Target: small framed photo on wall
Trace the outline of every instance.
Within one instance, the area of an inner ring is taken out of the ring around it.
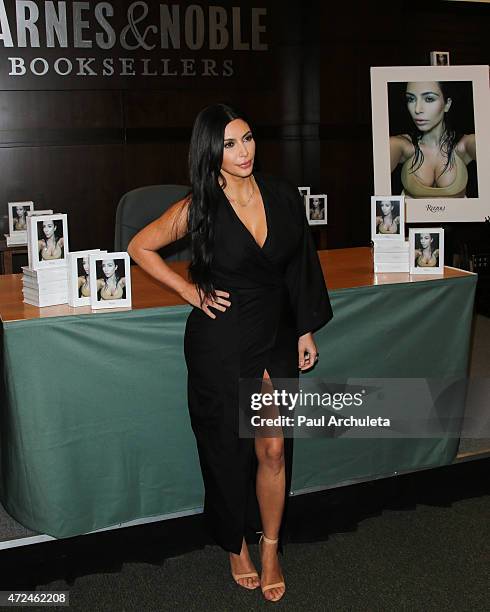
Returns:
[[[372,240],[388,240],[399,239],[404,240],[405,234],[405,224],[404,220],[405,216],[404,196],[376,196],[371,196],[371,234]]]
[[[410,274],[431,274],[435,275],[444,273],[444,232],[443,228],[409,228],[409,244]]]
[[[90,255],[90,303],[92,309],[115,308],[131,308],[131,284],[130,261],[129,255],[125,252],[101,252]]]
[[[302,197],[304,198],[309,195],[310,195],[311,190],[310,186],[300,186],[302,187],[298,187],[299,192]]]
[[[327,194],[313,194],[305,197],[306,211],[307,220],[310,225],[327,225]]]
[[[449,57],[449,52],[445,51],[430,51],[430,62],[431,66],[450,66]]]
[[[70,306],[75,307],[90,305],[90,255],[96,253],[101,253],[101,249],[88,250],[72,252],[68,254],[68,302]]]
[[[11,236],[20,233],[27,235],[27,212],[34,210],[34,203],[31,201],[21,201],[17,202],[8,202],[9,232]]]
[[[36,270],[59,266],[66,266],[67,262],[67,255],[69,251],[67,218],[66,214],[58,213],[58,214],[35,216],[28,216],[28,245],[29,267]]]

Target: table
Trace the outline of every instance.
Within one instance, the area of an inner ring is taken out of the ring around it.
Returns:
[[[132,268],[133,310],[92,313],[88,307],[76,309],[63,305],[40,309],[21,302],[21,275],[0,276],[0,315],[2,323],[3,398],[0,416],[0,496],[6,511],[27,528],[61,539],[144,517],[185,515],[202,509],[203,491],[197,453],[187,411],[183,332],[190,307],[137,268]],[[404,274],[374,275],[371,248],[359,248],[319,252],[335,312],[332,321],[315,335],[321,357],[314,376],[392,377],[465,376],[468,364],[469,340],[476,275],[445,267],[444,277],[427,277]],[[295,444],[292,495],[412,470],[452,463],[457,453],[458,439],[429,438],[425,439],[296,439]],[[429,339],[433,361],[420,359],[421,348]],[[184,276],[187,264],[178,261],[171,266]]]
[[[0,274],[12,274],[13,268],[13,254],[28,254],[27,244],[7,246],[6,240],[0,240]]]

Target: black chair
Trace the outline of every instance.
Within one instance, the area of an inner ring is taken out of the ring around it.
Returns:
[[[132,190],[123,195],[119,202],[116,213],[115,232],[115,251],[125,251],[132,237],[142,228],[157,218],[175,202],[181,199],[190,191],[189,187],[182,185],[151,185]],[[191,259],[189,235],[165,247],[158,252],[167,260],[179,261]]]

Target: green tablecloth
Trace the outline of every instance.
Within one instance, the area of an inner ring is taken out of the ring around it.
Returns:
[[[203,489],[194,438],[190,426],[186,401],[186,369],[183,354],[183,333],[189,306],[180,306],[42,319],[3,323],[3,399],[0,417],[1,450],[0,495],[5,509],[19,522],[32,530],[59,538],[66,537],[140,518],[200,511],[203,501]],[[333,377],[428,377],[465,376],[467,367],[470,331],[476,276],[331,291],[334,319],[315,335],[322,357],[313,375]],[[451,463],[457,453],[458,439],[315,439],[296,439],[292,490],[297,493],[418,468]]]

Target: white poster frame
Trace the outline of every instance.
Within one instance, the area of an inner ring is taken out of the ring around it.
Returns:
[[[90,306],[90,296],[79,296],[80,291],[79,280],[79,260],[85,257],[88,259],[89,270],[88,275],[89,287],[90,285],[90,254],[105,252],[98,249],[94,249],[90,250],[86,250],[70,252],[68,256],[68,302],[71,307]]]
[[[9,229],[9,233],[11,237],[24,236],[27,242],[27,212],[34,210],[34,201],[17,201],[15,202],[8,202],[8,211]],[[13,213],[16,208],[21,206],[27,209],[26,214],[26,228],[22,230],[15,229],[14,224],[15,219]]]
[[[410,267],[409,265],[410,274],[435,275],[444,275],[444,228],[425,227],[427,228],[415,227],[417,228],[409,228],[409,257]],[[416,265],[416,257],[418,257],[417,240],[417,235],[424,234],[428,234],[426,233],[433,235],[438,234],[438,266],[420,266]]]
[[[63,267],[67,265],[67,258],[69,251],[68,229],[67,218],[67,214],[63,213],[57,213],[50,215],[28,216],[27,219],[28,228],[27,232],[28,244],[28,252],[29,268],[33,270],[39,270],[57,267]],[[62,239],[63,257],[55,259],[43,260],[40,256],[39,245],[40,247],[39,225],[49,221],[56,222],[58,227],[61,222],[62,232],[62,236],[58,237]]]
[[[90,303],[92,310],[120,308],[131,308],[132,304],[131,285],[131,279],[130,258],[127,252],[101,252],[90,255],[90,287],[98,289],[95,291],[91,290]],[[97,277],[97,261],[110,260],[124,260],[124,270],[125,298],[109,299],[102,299],[98,297],[100,285],[103,279]]]
[[[406,197],[406,223],[471,222],[481,222],[490,216],[490,132],[490,95],[488,66],[403,66],[401,67],[371,67],[372,116],[375,193],[392,194],[390,163],[390,135],[388,97],[388,84],[394,82],[438,81],[447,82],[472,82],[474,123],[476,138],[476,160],[478,191],[478,197],[438,197],[416,198]]]

